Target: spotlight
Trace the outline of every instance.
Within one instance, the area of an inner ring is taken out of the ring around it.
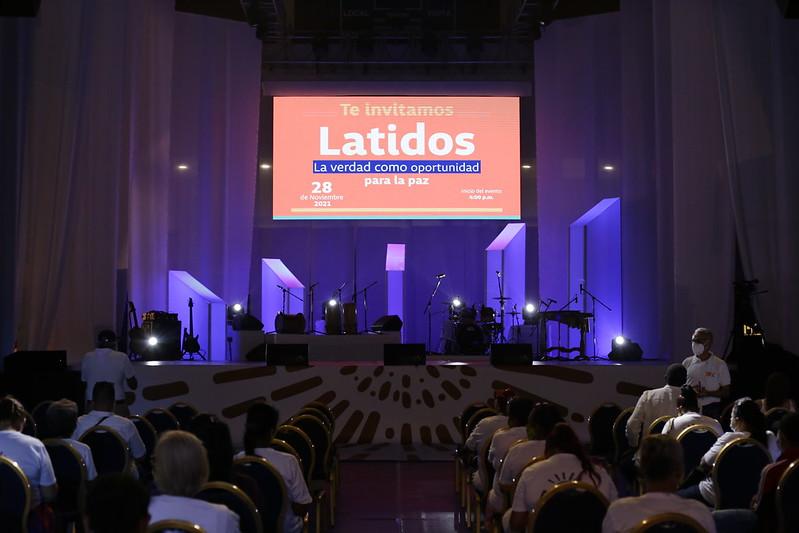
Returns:
[[[608,355],[608,359],[616,361],[638,361],[642,359],[643,351],[639,344],[622,335],[618,335],[611,340],[611,350]]]
[[[177,165],[177,169],[181,171],[184,171],[189,169],[189,166],[186,164],[182,164],[182,163]]]
[[[523,164],[522,167],[522,169],[530,169],[532,168],[531,165],[527,164]]]
[[[271,165],[270,165],[266,163],[262,163],[261,165],[260,163],[260,168],[264,170],[271,168]]]
[[[457,297],[453,299],[451,303],[454,308],[458,308],[462,306],[462,301],[458,298]]]
[[[537,309],[534,303],[531,302],[526,304],[523,311],[523,315],[524,323],[531,326],[535,322],[534,317]]]
[[[150,347],[154,347],[158,344],[158,340],[157,337],[153,336],[152,336],[147,339],[147,343]]]
[[[613,165],[607,164],[605,165],[603,165],[602,168],[604,171],[611,172],[615,170],[615,168]]]
[[[334,307],[337,305],[337,301],[334,299],[330,299],[328,302],[328,306],[333,307]]]
[[[237,303],[232,306],[232,308],[234,313],[240,313],[242,310],[242,305],[239,303]]]
[[[536,308],[534,304],[532,303],[528,303],[525,307],[525,311],[529,314],[533,314],[535,312]]]

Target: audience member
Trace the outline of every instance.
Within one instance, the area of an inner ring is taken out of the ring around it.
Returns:
[[[657,419],[664,416],[676,416],[678,412],[678,400],[680,389],[685,383],[687,376],[687,371],[683,365],[675,363],[669,366],[665,375],[666,385],[657,389],[644,391],[638,400],[632,414],[628,420],[626,427],[626,434],[629,444],[633,447],[637,447],[640,437],[647,432],[651,424]]]
[[[163,520],[174,519],[188,521],[201,527],[208,533],[239,533],[239,516],[223,505],[210,503],[193,497],[208,480],[209,467],[206,451],[199,439],[190,433],[178,430],[165,432],[161,435],[154,452],[154,478],[157,488],[161,491],[161,495],[153,497],[149,505],[150,524]]]
[[[271,444],[279,419],[278,411],[271,405],[264,403],[257,403],[250,406],[247,412],[244,437],[245,454],[263,457],[274,467],[283,478],[291,505],[284,519],[283,532],[288,533],[299,533],[302,529],[302,518],[309,510],[312,499],[296,457],[291,454],[272,449]]]
[[[713,333],[707,328],[697,328],[692,336],[692,349],[693,355],[685,359],[683,363],[687,370],[687,378],[686,383],[696,389],[702,414],[718,419],[721,412],[721,401],[729,395],[730,377],[729,370],[725,361],[718,357],[710,351],[713,340]]]
[[[53,436],[63,440],[79,453],[86,467],[87,479],[90,481],[95,479],[97,475],[92,453],[89,446],[73,438],[72,437],[77,426],[78,412],[78,407],[76,403],[68,399],[62,399],[52,403],[48,408],[46,413],[48,426]]]
[[[108,427],[118,432],[129,447],[132,457],[137,460],[142,460],[146,454],[146,449],[135,425],[129,419],[113,414],[114,396],[114,385],[109,382],[99,382],[94,385],[93,396],[94,400],[93,405],[95,409],[78,418],[77,424],[72,436],[73,439],[79,439],[85,432],[94,427],[101,426]]]
[[[511,508],[502,519],[506,531],[524,531],[528,521],[529,514],[534,508],[540,497],[549,489],[559,483],[572,480],[577,480],[593,485],[610,501],[617,499],[617,490],[611,478],[604,468],[593,464],[571,427],[565,423],[558,423],[547,437],[545,452],[546,459],[532,465],[524,470],[518,483]]]
[[[683,386],[680,391],[680,395],[678,399],[678,416],[667,421],[662,431],[662,433],[676,439],[682,431],[691,426],[696,425],[703,425],[711,427],[718,437],[723,433],[723,429],[720,423],[716,419],[699,414],[699,408],[697,394],[695,390],[689,386]]]
[[[702,503],[680,497],[677,493],[683,474],[683,457],[681,445],[671,437],[664,435],[651,435],[644,438],[637,453],[638,474],[644,494],[638,497],[622,498],[611,503],[602,525],[602,533],[618,533],[634,531],[641,521],[661,513],[675,513],[688,516],[700,524],[709,533],[715,533],[716,529],[710,510]]]
[[[556,424],[563,421],[557,406],[547,403],[540,403],[533,408],[528,417],[526,429],[526,436],[529,440],[514,445],[509,449],[495,478],[487,499],[486,516],[487,520],[492,520],[494,514],[501,514],[506,510],[507,506],[505,498],[502,493],[504,489],[509,491],[513,486],[515,480],[530,461],[536,457],[543,457],[545,452],[545,440]]]
[[[799,413],[790,413],[781,419],[778,435],[779,446],[782,451],[774,463],[766,466],[762,472],[758,493],[754,498],[753,507],[758,515],[763,531],[777,531],[777,521],[775,501],[776,490],[781,477],[791,463],[799,459]]]
[[[485,440],[493,435],[497,430],[507,426],[508,422],[508,418],[506,413],[508,401],[513,397],[513,392],[508,389],[495,391],[495,399],[499,414],[490,416],[482,419],[473,429],[467,437],[465,444],[465,448],[472,453],[477,453]]]
[[[732,431],[723,433],[701,459],[699,468],[708,474],[697,485],[689,486],[679,491],[682,496],[702,501],[708,505],[715,506],[715,491],[710,472],[719,453],[726,444],[738,438],[752,438],[767,447],[768,443],[765,425],[765,417],[755,402],[748,398],[743,398],[736,401],[733,407],[731,417],[731,425]]]
[[[81,378],[86,384],[86,406],[87,410],[93,409],[92,402],[94,385],[99,382],[111,382],[114,386],[114,396],[115,402],[113,411],[121,415],[128,415],[129,411],[125,399],[125,385],[134,390],[137,388],[137,382],[132,365],[127,354],[116,351],[117,341],[115,333],[109,330],[102,330],[98,336],[96,349],[85,354],[81,361]]]
[[[780,372],[776,372],[769,375],[765,388],[765,398],[757,400],[757,403],[764,413],[774,408],[780,408],[785,409],[791,412],[796,412],[796,407],[794,402],[790,397],[790,381],[787,374]]]
[[[89,533],[145,533],[150,519],[148,508],[150,501],[150,494],[141,483],[129,475],[120,473],[114,473],[101,476],[89,486],[85,501],[84,518],[85,530]]]

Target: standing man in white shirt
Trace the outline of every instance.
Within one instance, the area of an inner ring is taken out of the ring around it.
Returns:
[[[99,333],[97,343],[98,348],[85,354],[81,362],[81,379],[86,385],[86,407],[87,411],[92,409],[92,393],[94,386],[97,382],[111,382],[114,386],[114,395],[115,403],[113,411],[117,414],[127,416],[129,412],[125,399],[125,384],[132,390],[136,389],[138,384],[134,372],[133,367],[127,354],[116,351],[117,341],[115,333],[109,330],[104,330]]]
[[[637,447],[640,436],[645,435],[652,423],[657,419],[664,416],[676,416],[678,411],[677,403],[680,393],[680,387],[685,383],[687,376],[686,368],[682,365],[676,363],[669,366],[666,373],[666,385],[660,388],[646,391],[642,393],[626,426],[626,435],[631,447]]]
[[[693,355],[683,360],[683,365],[687,370],[687,379],[686,383],[696,389],[702,414],[717,419],[722,409],[721,401],[729,396],[730,380],[729,370],[725,361],[718,357],[710,351],[713,341],[713,333],[707,328],[697,328],[692,335],[692,349]]]

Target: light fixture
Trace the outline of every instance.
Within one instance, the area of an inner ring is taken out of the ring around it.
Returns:
[[[626,338],[620,335],[619,335],[614,338],[614,343],[618,346],[623,346],[626,342]]]
[[[266,163],[262,163],[261,165],[260,163],[260,168],[264,170],[271,168],[271,165],[270,165]]]
[[[522,167],[522,169],[530,169],[533,167],[529,164],[523,164]]]
[[[536,308],[534,304],[532,303],[527,303],[525,307],[525,311],[529,314],[533,314],[535,312]]]
[[[614,166],[609,164],[606,164],[602,166],[602,169],[605,171],[610,172],[614,170],[615,170],[615,168]]]
[[[328,302],[328,306],[333,307],[334,307],[338,304],[337,303],[336,299],[331,298]]]
[[[232,307],[233,312],[238,313],[242,311],[242,305],[239,303],[235,303]]]
[[[642,359],[643,351],[640,345],[624,335],[616,335],[611,342],[611,350],[607,358],[614,361],[639,361]]]
[[[533,325],[535,322],[535,315],[537,310],[537,306],[532,302],[528,302],[524,307],[522,312],[523,320],[526,325]]]
[[[157,337],[153,336],[152,336],[147,339],[147,343],[150,347],[154,347],[158,344],[158,340]]]
[[[184,171],[189,169],[189,166],[186,164],[182,163],[177,165],[177,169],[181,171]]]
[[[463,304],[461,300],[457,297],[456,297],[451,301],[452,305],[454,308],[458,308],[462,306]]]

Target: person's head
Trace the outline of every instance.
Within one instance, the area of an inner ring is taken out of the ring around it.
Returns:
[[[713,341],[713,335],[712,331],[706,328],[697,328],[692,335],[692,350],[694,355],[698,357],[705,357],[709,356],[710,351]]]
[[[508,409],[508,424],[512,427],[518,427],[526,425],[528,419],[533,406],[533,399],[522,397],[515,397],[509,402]]]
[[[18,431],[22,431],[26,420],[27,414],[21,403],[13,397],[9,395],[0,399],[0,430],[12,429]]]
[[[278,423],[279,415],[278,411],[272,406],[264,402],[259,402],[250,406],[247,412],[245,424],[244,441],[245,452],[253,456],[255,447],[263,447],[268,446],[272,439]]]
[[[117,345],[117,338],[114,332],[110,330],[103,330],[98,334],[97,341],[97,348],[110,348],[114,349]]]
[[[46,413],[47,423],[47,427],[51,435],[56,438],[69,438],[75,430],[77,424],[78,408],[75,402],[68,399],[62,399],[52,403],[48,408]]]
[[[94,386],[92,392],[93,407],[95,410],[106,411],[113,411],[115,395],[114,384],[110,382],[97,382]]]
[[[676,363],[668,366],[665,377],[666,384],[670,386],[681,387],[684,385],[687,378],[687,370],[682,364]]]
[[[207,453],[201,441],[194,435],[184,431],[174,430],[165,432],[159,439],[154,451],[154,470],[153,475],[155,483],[162,493],[175,496],[193,497],[208,480],[209,472]]]
[[[787,374],[780,372],[776,372],[769,375],[765,387],[765,407],[767,410],[775,407],[782,407],[785,402],[789,399],[790,393],[790,381]]]
[[[672,437],[665,435],[649,435],[642,440],[636,456],[638,473],[645,488],[649,491],[667,491],[672,492],[678,489],[683,476],[683,453],[681,445]]]
[[[799,449],[799,413],[789,413],[782,418],[779,425],[778,437],[780,449],[784,452],[790,449]]]
[[[115,473],[101,475],[88,486],[84,507],[84,517],[85,529],[94,533],[145,533],[150,519],[148,511],[150,496],[143,484],[128,474]]]
[[[730,426],[733,431],[749,432],[752,438],[760,442],[767,446],[766,425],[766,421],[765,416],[762,412],[757,403],[749,398],[741,398],[735,402],[732,409]]]
[[[511,399],[515,396],[515,392],[509,388],[503,389],[496,389],[494,392],[494,400],[496,408],[499,412],[503,414],[507,414],[508,405]]]
[[[212,414],[203,413],[193,417],[189,424],[188,430],[201,440],[207,452],[209,467],[209,481],[230,481],[233,457],[233,448],[229,426]]]
[[[677,406],[680,413],[695,412],[699,412],[698,397],[694,388],[688,385],[683,385],[680,390],[680,395],[677,401]]]
[[[583,472],[586,473],[593,482],[595,486],[598,486],[600,479],[593,466],[589,457],[573,429],[566,422],[560,422],[555,425],[547,437],[545,444],[545,456],[548,458],[556,454],[563,453],[575,455],[580,460]]]
[[[564,421],[558,408],[554,405],[549,403],[540,403],[533,408],[528,418],[528,437],[532,440],[545,440],[548,436],[556,424]]]

